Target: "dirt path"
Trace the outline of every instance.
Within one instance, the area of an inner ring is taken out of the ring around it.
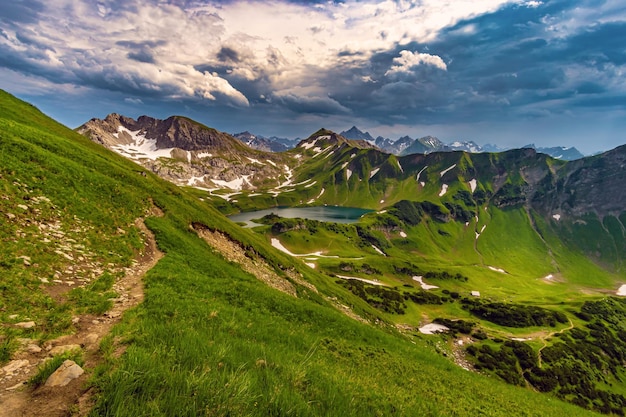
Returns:
[[[163,255],[157,248],[154,236],[141,219],[137,219],[135,225],[144,236],[145,248],[126,271],[125,275],[113,285],[113,289],[119,296],[114,301],[113,307],[102,316],[84,315],[76,316],[73,321],[76,332],[45,343],[39,352],[34,344],[28,346],[14,356],[12,363],[20,360],[23,365],[11,375],[7,374],[0,382],[0,417],[49,416],[86,415],[93,404],[91,391],[85,391],[85,385],[93,369],[101,359],[97,349],[103,336],[107,335],[113,326],[119,322],[124,312],[140,303],[143,299],[143,275],[154,266]],[[48,387],[42,386],[34,390],[25,385],[29,378],[36,374],[38,365],[51,356],[51,351],[72,345],[81,347],[85,361],[84,365],[85,373],[64,387]]]
[[[542,350],[548,346],[547,341],[547,339],[555,335],[556,334],[560,334],[567,330],[570,330],[574,328],[574,324],[570,319],[569,321],[570,325],[568,327],[564,328],[559,331],[550,333],[546,335],[547,336],[541,338],[543,345],[538,351],[537,353],[538,365],[539,368],[542,368],[542,353],[541,355]]]

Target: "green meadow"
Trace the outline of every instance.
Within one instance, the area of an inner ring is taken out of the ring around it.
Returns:
[[[561,312],[583,327],[595,313],[609,324],[622,314],[622,304],[583,304],[588,300],[601,300],[600,292],[579,292],[580,287],[606,289],[622,277],[587,260],[576,261],[581,256],[549,229],[543,237],[554,253],[541,256],[542,245],[527,249],[529,269],[524,268],[524,260],[497,254],[498,245],[481,242],[482,237],[514,244],[505,237],[511,230],[498,220],[528,222],[524,212],[491,211],[479,217],[488,227],[475,246],[474,222],[441,224],[425,216],[421,223],[402,228],[406,239],[398,231],[379,227],[377,215],[367,216],[361,225],[339,227],[318,225],[315,234],[307,229],[274,234],[269,225],[254,231],[238,227],[213,207],[205,194],[174,186],[53,121],[29,105],[1,91],[0,98],[0,234],[2,245],[0,272],[0,363],[7,363],[17,351],[21,336],[41,341],[74,331],[71,318],[86,311],[100,315],[110,296],[111,280],[139,253],[143,243],[133,221],[142,216],[165,256],[145,276],[145,300],[127,313],[100,346],[103,361],[88,373],[97,398],[92,416],[380,416],[449,415],[528,416],[593,415],[586,407],[606,412],[598,398],[577,406],[567,403],[576,394],[546,389],[546,393],[505,383],[502,375],[528,372],[529,378],[541,378],[541,372],[518,360],[507,368],[490,369],[499,348],[504,359],[518,352],[495,339],[545,331],[546,326],[512,328],[478,317],[474,311],[496,311],[501,305],[471,305],[469,291],[480,290],[485,302],[510,300]],[[297,298],[275,290],[214,250],[191,229],[192,223],[223,232],[253,256],[262,259],[296,288]],[[483,368],[480,373],[467,371],[453,361],[457,340],[447,335],[421,335],[415,327],[436,317],[474,321],[473,335],[487,334],[476,346],[495,346],[463,355]],[[394,293],[368,293],[365,299],[337,281],[336,275],[345,268],[354,268],[344,274],[373,277],[406,294],[404,315],[390,313],[381,308]],[[325,251],[340,258],[320,258],[315,269],[271,247],[270,237],[276,237],[293,252]],[[583,335],[564,335],[572,343],[593,338],[611,341],[621,335],[619,325],[595,324]],[[85,279],[83,288],[58,297],[51,290],[71,279]],[[413,272],[433,273],[425,282],[440,287],[425,295],[411,278]],[[603,390],[623,394],[622,370],[605,379]],[[561,354],[565,349],[553,340],[555,347],[544,359],[545,364],[571,365]],[[557,261],[565,282],[546,283],[539,280]],[[34,329],[16,329],[13,323],[27,318],[39,324]],[[523,235],[524,245],[536,245],[538,238],[528,231]],[[487,268],[491,265],[511,270],[510,277]],[[434,294],[442,303],[418,304]],[[561,321],[548,330],[555,333],[568,327]],[[573,273],[569,263],[584,266],[584,273]],[[374,191],[370,201],[379,202],[380,191]],[[406,331],[398,331],[397,323],[410,324]],[[391,256],[379,255],[372,244]],[[530,347],[538,350],[543,344],[536,341]],[[155,206],[164,216],[152,216]],[[586,282],[584,274],[599,276]],[[559,304],[560,292],[569,298]],[[552,317],[541,309],[538,317]]]

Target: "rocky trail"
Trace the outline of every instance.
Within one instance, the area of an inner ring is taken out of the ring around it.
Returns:
[[[118,295],[112,308],[101,316],[87,315],[80,315],[73,318],[75,333],[63,336],[40,345],[34,340],[24,339],[20,340],[22,345],[11,361],[0,368],[0,417],[87,415],[93,404],[93,394],[86,384],[93,370],[101,359],[99,352],[99,343],[121,319],[124,312],[140,303],[143,299],[143,275],[154,266],[163,255],[158,249],[154,236],[140,218],[134,223],[144,237],[144,249],[129,268],[125,268],[125,275],[115,282],[113,289]],[[75,364],[66,362],[46,383],[34,389],[26,382],[37,373],[38,367],[53,356],[72,350],[81,350],[85,362],[82,368]],[[57,383],[52,378],[56,377]]]

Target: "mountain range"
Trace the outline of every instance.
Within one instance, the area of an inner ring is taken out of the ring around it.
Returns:
[[[433,149],[443,146],[436,138],[426,137],[416,141],[399,156],[382,151],[368,140],[369,134],[360,135],[365,139],[354,140],[324,129],[299,142],[296,147],[284,152],[265,152],[251,149],[231,136],[178,116],[160,120],[144,116],[135,121],[119,115],[110,115],[103,120],[93,119],[76,130],[113,150],[136,161],[164,178],[176,183],[206,190],[226,201],[232,210],[300,204],[327,204],[382,209],[411,196],[435,201],[451,213],[471,211],[469,207],[485,204],[503,209],[510,206],[532,210],[563,228],[576,228],[579,222],[603,224],[607,215],[619,218],[626,201],[618,190],[626,186],[626,177],[622,172],[624,147],[600,155],[569,162],[553,158],[530,147],[498,153],[475,153],[449,149],[443,152],[413,153],[406,151],[418,147]],[[617,240],[610,251],[588,251],[589,256],[610,260],[615,265],[621,263],[621,244]],[[591,240],[613,240],[614,232],[603,225],[601,231]],[[574,246],[588,247],[591,242],[585,242]],[[593,221],[584,216],[593,216]]]
[[[463,151],[474,153],[490,152],[494,153],[501,152],[511,149],[489,144],[481,146],[472,141],[457,141],[446,144],[432,136],[427,136],[416,139],[406,136],[401,137],[394,141],[380,136],[373,138],[368,132],[363,132],[355,126],[339,134],[348,139],[368,141],[383,151],[397,155],[406,155],[416,153]],[[276,152],[283,152],[295,147],[300,140],[274,137],[265,138],[246,131],[232,135],[254,149],[258,150]],[[549,155],[556,159],[569,160],[581,159],[585,156],[574,147],[536,147],[533,143],[522,147],[535,149],[539,152]]]
[[[445,152],[454,151],[464,151],[472,153],[491,152],[502,152],[510,149],[487,144],[483,147],[472,141],[457,141],[445,144],[435,137],[431,136],[427,136],[415,139],[408,136],[404,136],[394,141],[388,138],[384,138],[380,136],[375,139],[367,132],[363,132],[354,126],[348,130],[339,133],[349,139],[357,139],[369,141],[373,143],[383,151],[397,155],[406,155],[416,153]],[[536,149],[538,152],[548,154],[556,159],[571,160],[575,160],[585,157],[574,147],[536,147],[533,143],[523,147]]]

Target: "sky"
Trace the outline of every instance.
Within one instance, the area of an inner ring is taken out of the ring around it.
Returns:
[[[247,131],[263,136],[306,137],[322,127],[340,132],[354,125],[373,135],[391,138],[433,135],[445,142],[468,140],[514,148],[533,143],[539,146],[575,146],[586,155],[626,144],[626,0],[442,0],[332,1],[268,0],[218,1],[202,0],[15,0],[0,2],[0,88],[30,102],[65,125],[74,128],[94,117],[101,118],[113,112],[133,117],[183,115],[228,133]]]

